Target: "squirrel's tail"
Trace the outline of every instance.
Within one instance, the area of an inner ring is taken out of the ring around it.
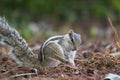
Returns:
[[[18,32],[18,31],[13,28],[11,28],[5,19],[0,17],[0,37],[4,42],[6,44],[12,47],[12,49],[9,53],[9,55],[14,61],[20,65],[27,64],[29,63],[30,65],[33,64],[33,61],[37,62],[35,58],[34,59],[34,55],[32,51],[25,40],[22,38]]]

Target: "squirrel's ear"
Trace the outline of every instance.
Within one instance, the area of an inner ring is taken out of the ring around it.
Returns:
[[[72,38],[73,38],[74,33],[75,32],[71,29],[68,33],[71,39]]]
[[[73,29],[69,30],[68,34],[73,34],[75,32],[72,30]]]

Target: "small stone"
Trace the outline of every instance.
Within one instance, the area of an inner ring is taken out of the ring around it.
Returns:
[[[77,71],[76,70],[74,74],[77,75],[80,73],[78,70]]]
[[[6,69],[1,69],[0,72],[2,73],[6,72]]]

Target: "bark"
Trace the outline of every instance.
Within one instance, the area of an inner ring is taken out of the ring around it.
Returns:
[[[1,40],[12,48],[8,54],[10,58],[12,58],[17,64],[21,66],[25,66],[33,68],[33,67],[38,68],[42,67],[41,66],[40,63],[38,59],[34,57],[34,54],[30,48],[25,40],[25,39],[22,38],[18,32],[18,31],[11,27],[9,25],[6,20],[0,17],[0,36]]]

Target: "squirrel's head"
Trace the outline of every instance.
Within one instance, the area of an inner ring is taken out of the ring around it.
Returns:
[[[70,30],[68,33],[69,37],[71,41],[74,46],[74,49],[76,49],[80,46],[81,42],[81,38],[80,34],[75,33],[73,30]]]

